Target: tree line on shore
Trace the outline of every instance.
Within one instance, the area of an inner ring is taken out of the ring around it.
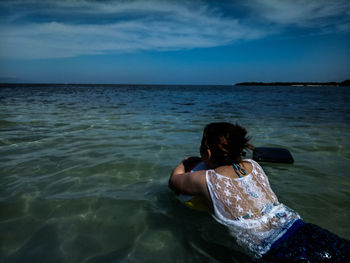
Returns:
[[[350,86],[350,79],[340,82],[243,82],[235,84],[237,86]]]

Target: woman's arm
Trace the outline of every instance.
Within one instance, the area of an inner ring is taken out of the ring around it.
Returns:
[[[203,170],[191,173],[185,173],[185,168],[183,162],[186,160],[184,160],[174,169],[170,177],[169,182],[169,188],[173,190],[176,194],[195,195],[201,195],[208,196],[208,191],[206,183],[206,171]]]

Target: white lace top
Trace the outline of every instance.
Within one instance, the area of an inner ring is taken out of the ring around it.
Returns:
[[[257,162],[249,159],[244,159],[252,164],[252,172],[241,178],[231,178],[221,175],[213,170],[207,170],[206,175],[206,179],[214,209],[214,218],[219,222],[227,226],[239,245],[243,247],[248,253],[255,257],[260,257],[268,251],[273,243],[285,233],[288,229],[300,216],[295,212],[284,205],[279,203],[276,196],[270,187],[268,179],[263,170]]]

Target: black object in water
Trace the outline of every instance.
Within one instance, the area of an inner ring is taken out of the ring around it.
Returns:
[[[253,153],[253,160],[263,162],[285,163],[292,163],[295,161],[294,160],[289,150],[282,148],[261,147],[256,147],[255,151]]]

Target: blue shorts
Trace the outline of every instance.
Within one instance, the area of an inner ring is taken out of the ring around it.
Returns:
[[[345,262],[350,262],[350,242],[316,225],[302,222],[298,220],[284,236],[279,240],[272,247],[262,258],[262,262]]]

